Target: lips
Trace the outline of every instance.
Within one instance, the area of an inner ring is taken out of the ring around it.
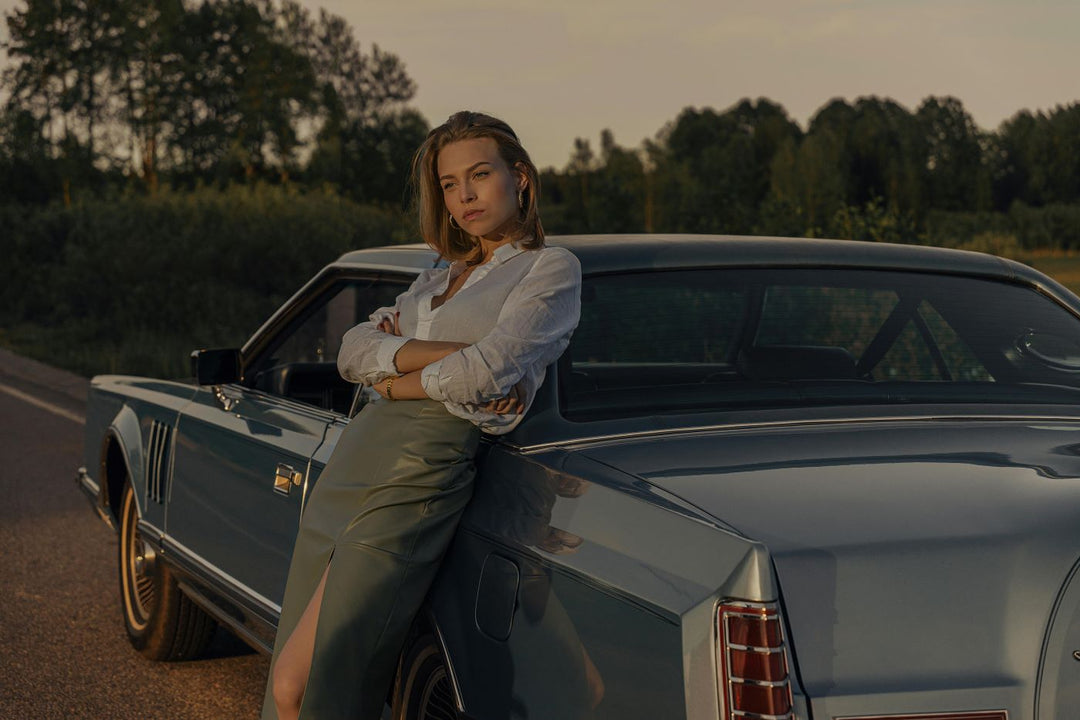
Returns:
[[[484,210],[469,210],[462,216],[464,221],[468,222],[473,220],[483,214]]]

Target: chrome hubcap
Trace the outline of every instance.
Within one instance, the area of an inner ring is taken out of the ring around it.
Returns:
[[[145,543],[136,529],[137,513],[133,500],[129,500],[129,504],[125,509],[122,541],[123,545],[125,584],[129,617],[130,622],[137,627],[145,626],[150,616],[155,600],[154,573],[156,557],[154,550]]]
[[[448,676],[445,667],[439,667],[428,679],[423,689],[420,705],[420,720],[454,720],[458,717],[455,706]]]
[[[156,554],[153,549],[147,546],[141,540],[137,540],[138,552],[134,561],[134,567],[136,576],[144,575],[153,571],[156,558]]]

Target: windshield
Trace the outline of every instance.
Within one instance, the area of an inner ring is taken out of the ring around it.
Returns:
[[[997,281],[911,272],[814,269],[705,269],[609,275],[587,278],[583,284],[581,321],[568,350],[569,372],[560,373],[564,415],[575,420],[732,409],[887,403],[1080,403],[1080,320],[1052,300],[1030,289]]]

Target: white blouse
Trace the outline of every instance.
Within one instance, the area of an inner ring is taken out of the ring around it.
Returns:
[[[452,280],[467,268],[464,261],[422,272],[407,291],[397,297],[393,306],[381,308],[345,334],[337,360],[343,378],[369,386],[398,373],[392,358],[404,343],[411,339],[466,342],[470,345],[422,369],[421,383],[428,397],[442,402],[451,413],[472,422],[488,433],[504,434],[516,427],[525,413],[500,415],[481,408],[486,403],[506,396],[519,382],[527,412],[546,373],[546,368],[564,352],[580,315],[581,271],[576,256],[562,248],[546,247],[539,250],[524,250],[509,242],[496,249],[490,261],[475,267],[461,288],[438,308],[431,308],[432,298],[445,294]],[[397,312],[401,337],[378,331],[377,326],[382,319],[393,319]]]

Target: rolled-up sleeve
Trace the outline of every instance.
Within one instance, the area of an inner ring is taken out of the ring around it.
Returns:
[[[400,309],[401,301],[418,286],[426,282],[436,270],[429,270],[420,274],[410,288],[396,297],[394,305],[380,308],[370,315],[368,321],[358,324],[344,334],[337,358],[338,373],[346,380],[371,386],[391,375],[399,374],[393,360],[397,352],[412,337],[391,335],[378,329],[378,324],[385,319],[392,320]]]
[[[558,358],[566,348],[579,319],[581,278],[580,265],[573,254],[563,248],[547,248],[507,299],[491,332],[479,341],[428,366],[422,371],[421,381],[426,394],[435,400],[466,405],[478,405],[503,397],[534,368],[543,368]],[[536,388],[529,386],[526,407],[530,404]]]

